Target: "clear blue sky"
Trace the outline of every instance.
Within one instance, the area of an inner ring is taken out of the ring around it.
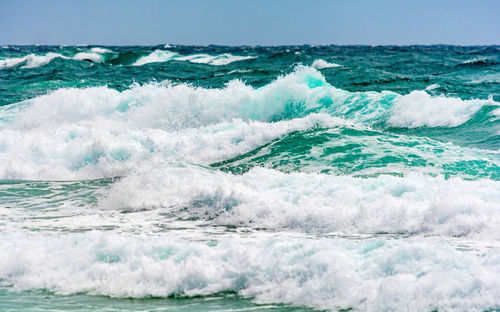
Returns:
[[[464,45],[485,44],[500,44],[500,0],[330,0],[289,1],[281,0],[180,0],[174,1],[162,0],[88,0],[84,1],[68,0],[0,0],[0,44],[68,44],[145,45],[168,43],[187,44],[260,45],[311,44],[436,44],[440,43]]]

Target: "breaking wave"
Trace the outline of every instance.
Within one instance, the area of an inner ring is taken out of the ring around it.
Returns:
[[[180,55],[179,53],[166,50],[156,50],[146,55],[139,53],[133,53],[136,59],[131,64],[128,61],[120,62],[121,56],[130,53],[128,52],[119,53],[105,48],[95,47],[87,50],[79,52],[73,55],[68,54],[68,51],[64,54],[52,52],[40,55],[34,54],[18,57],[4,58],[0,58],[0,69],[13,67],[22,65],[21,68],[34,68],[43,66],[48,64],[53,60],[57,58],[68,60],[87,61],[98,63],[107,63],[117,65],[125,65],[140,66],[153,63],[160,63],[173,60],[180,61],[187,61],[194,63],[212,65],[216,66],[227,65],[231,63],[246,60],[257,58],[253,56],[237,56],[227,53],[216,55],[201,54],[187,55]]]
[[[496,103],[488,100],[466,100],[431,96],[423,91],[416,91],[404,96],[389,92],[350,92],[335,88],[327,83],[318,71],[301,66],[294,72],[280,78],[268,85],[256,89],[236,80],[229,83],[223,89],[205,89],[184,84],[156,83],[135,85],[121,92],[105,87],[59,89],[46,95],[0,108],[0,177],[12,179],[52,179],[113,177],[127,172],[134,163],[156,157],[171,159],[185,159],[206,165],[248,152],[292,132],[306,130],[312,127],[328,128],[343,126],[371,129],[387,123],[390,127],[455,127],[466,122],[483,107],[495,107]],[[442,148],[452,154],[467,154],[470,160],[481,160],[471,151],[460,152],[460,148],[440,146],[436,143],[420,141],[431,153],[436,148]],[[494,154],[487,162],[491,166],[497,166]],[[375,141],[368,145],[382,146]],[[495,127],[486,121],[485,127]]]

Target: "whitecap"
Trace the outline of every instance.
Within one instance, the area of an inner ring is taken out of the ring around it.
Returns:
[[[391,111],[391,115],[389,121],[393,126],[413,128],[426,126],[429,127],[456,127],[466,122],[482,107],[486,105],[499,105],[491,100],[463,100],[459,98],[440,96],[432,96],[424,91],[413,91],[407,95],[401,96],[395,103]]]
[[[112,53],[114,52],[110,50],[105,48],[98,47],[94,47],[89,50],[90,51],[82,52],[78,53],[72,57],[72,59],[77,60],[90,60],[94,62],[100,63],[104,61],[104,54],[108,53]]]
[[[110,177],[126,173],[137,164],[154,156],[166,159],[182,159],[203,164],[219,161],[244,153],[292,131],[324,124],[355,124],[359,127],[367,127],[386,118],[395,126],[413,127],[423,125],[454,125],[457,119],[466,120],[482,105],[490,105],[492,101],[482,101],[432,97],[422,91],[404,96],[389,92],[350,92],[334,88],[327,83],[317,70],[300,66],[295,72],[279,78],[266,86],[256,89],[236,79],[220,89],[197,88],[186,84],[154,83],[133,86],[121,92],[105,87],[59,89],[46,95],[0,108],[0,177],[14,179],[61,179]],[[431,109],[420,109],[422,97]],[[462,112],[461,106],[470,107]],[[441,113],[450,114],[437,117]]]
[[[177,54],[177,53],[169,51],[155,50],[149,54],[140,58],[134,63],[131,65],[135,66],[139,66],[151,63],[164,62],[168,61],[174,58]]]
[[[0,60],[0,68],[4,68],[16,66],[22,63],[27,63],[21,68],[33,68],[42,66],[49,63],[51,61],[56,58],[68,58],[60,54],[51,52],[44,55],[40,55],[30,54],[26,56],[22,57],[14,58],[9,58]]]
[[[315,59],[311,66],[319,70],[327,68],[340,67],[342,66],[340,65],[335,63],[331,63],[327,62],[322,59]]]
[[[278,230],[288,229],[316,233],[340,232],[346,234],[388,233],[425,234],[452,236],[465,236],[495,239],[500,238],[500,191],[498,181],[486,180],[469,181],[458,178],[445,179],[441,177],[433,177],[418,173],[410,173],[402,177],[383,175],[372,178],[362,178],[297,172],[288,174],[265,168],[255,168],[242,175],[234,175],[192,166],[175,167],[164,162],[149,162],[113,185],[99,205],[104,209],[133,211],[154,210],[161,214],[167,212],[179,216],[206,218],[213,224],[254,227]]]
[[[497,248],[478,251],[456,247],[445,240],[436,238],[388,239],[378,238],[361,240],[334,238],[311,238],[289,235],[256,235],[244,238],[228,237],[209,242],[177,239],[167,235],[119,235],[111,233],[88,232],[81,234],[51,234],[36,236],[24,234],[0,233],[0,278],[15,291],[42,289],[64,295],[81,293],[130,298],[181,296],[203,296],[232,291],[245,298],[252,298],[257,303],[283,303],[335,310],[344,309],[390,311],[407,310],[409,306],[418,311],[444,310],[463,311],[495,309],[499,305],[500,279],[499,252]]]
[[[230,54],[226,53],[227,54],[223,54],[214,56],[206,54],[198,54],[186,56],[177,57],[176,60],[187,61],[194,63],[198,63],[205,64],[220,66],[221,65],[226,65],[231,63],[245,60],[254,59],[254,56],[234,56]]]

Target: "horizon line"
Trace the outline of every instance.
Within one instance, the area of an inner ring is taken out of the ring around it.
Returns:
[[[500,43],[484,44],[458,44],[442,43],[422,44],[418,43],[406,44],[337,44],[333,43],[329,44],[309,44],[305,43],[301,44],[290,44],[268,45],[254,44],[256,45],[246,44],[231,45],[227,44],[217,44],[213,43],[209,44],[184,44],[170,43],[148,44],[98,44],[94,43],[82,44],[38,44],[34,43],[30,44],[18,44],[0,43],[2,47],[8,46],[9,47],[29,47],[33,46],[62,47],[79,47],[92,46],[115,47],[151,47],[162,46],[165,48],[180,46],[193,47],[302,47],[306,46],[313,47],[326,47],[330,46],[347,47],[408,47],[431,46],[442,46],[465,47],[483,47],[500,46]]]

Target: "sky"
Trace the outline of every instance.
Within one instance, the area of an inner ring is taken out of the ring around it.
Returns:
[[[500,44],[500,0],[311,0],[305,1],[287,0],[174,0],[87,0],[83,1],[69,0],[0,0],[0,44],[42,44],[65,45],[90,44],[101,45],[152,45],[169,43],[174,44],[205,45],[211,44],[234,45],[354,44],[375,45],[440,44],[473,45]]]

